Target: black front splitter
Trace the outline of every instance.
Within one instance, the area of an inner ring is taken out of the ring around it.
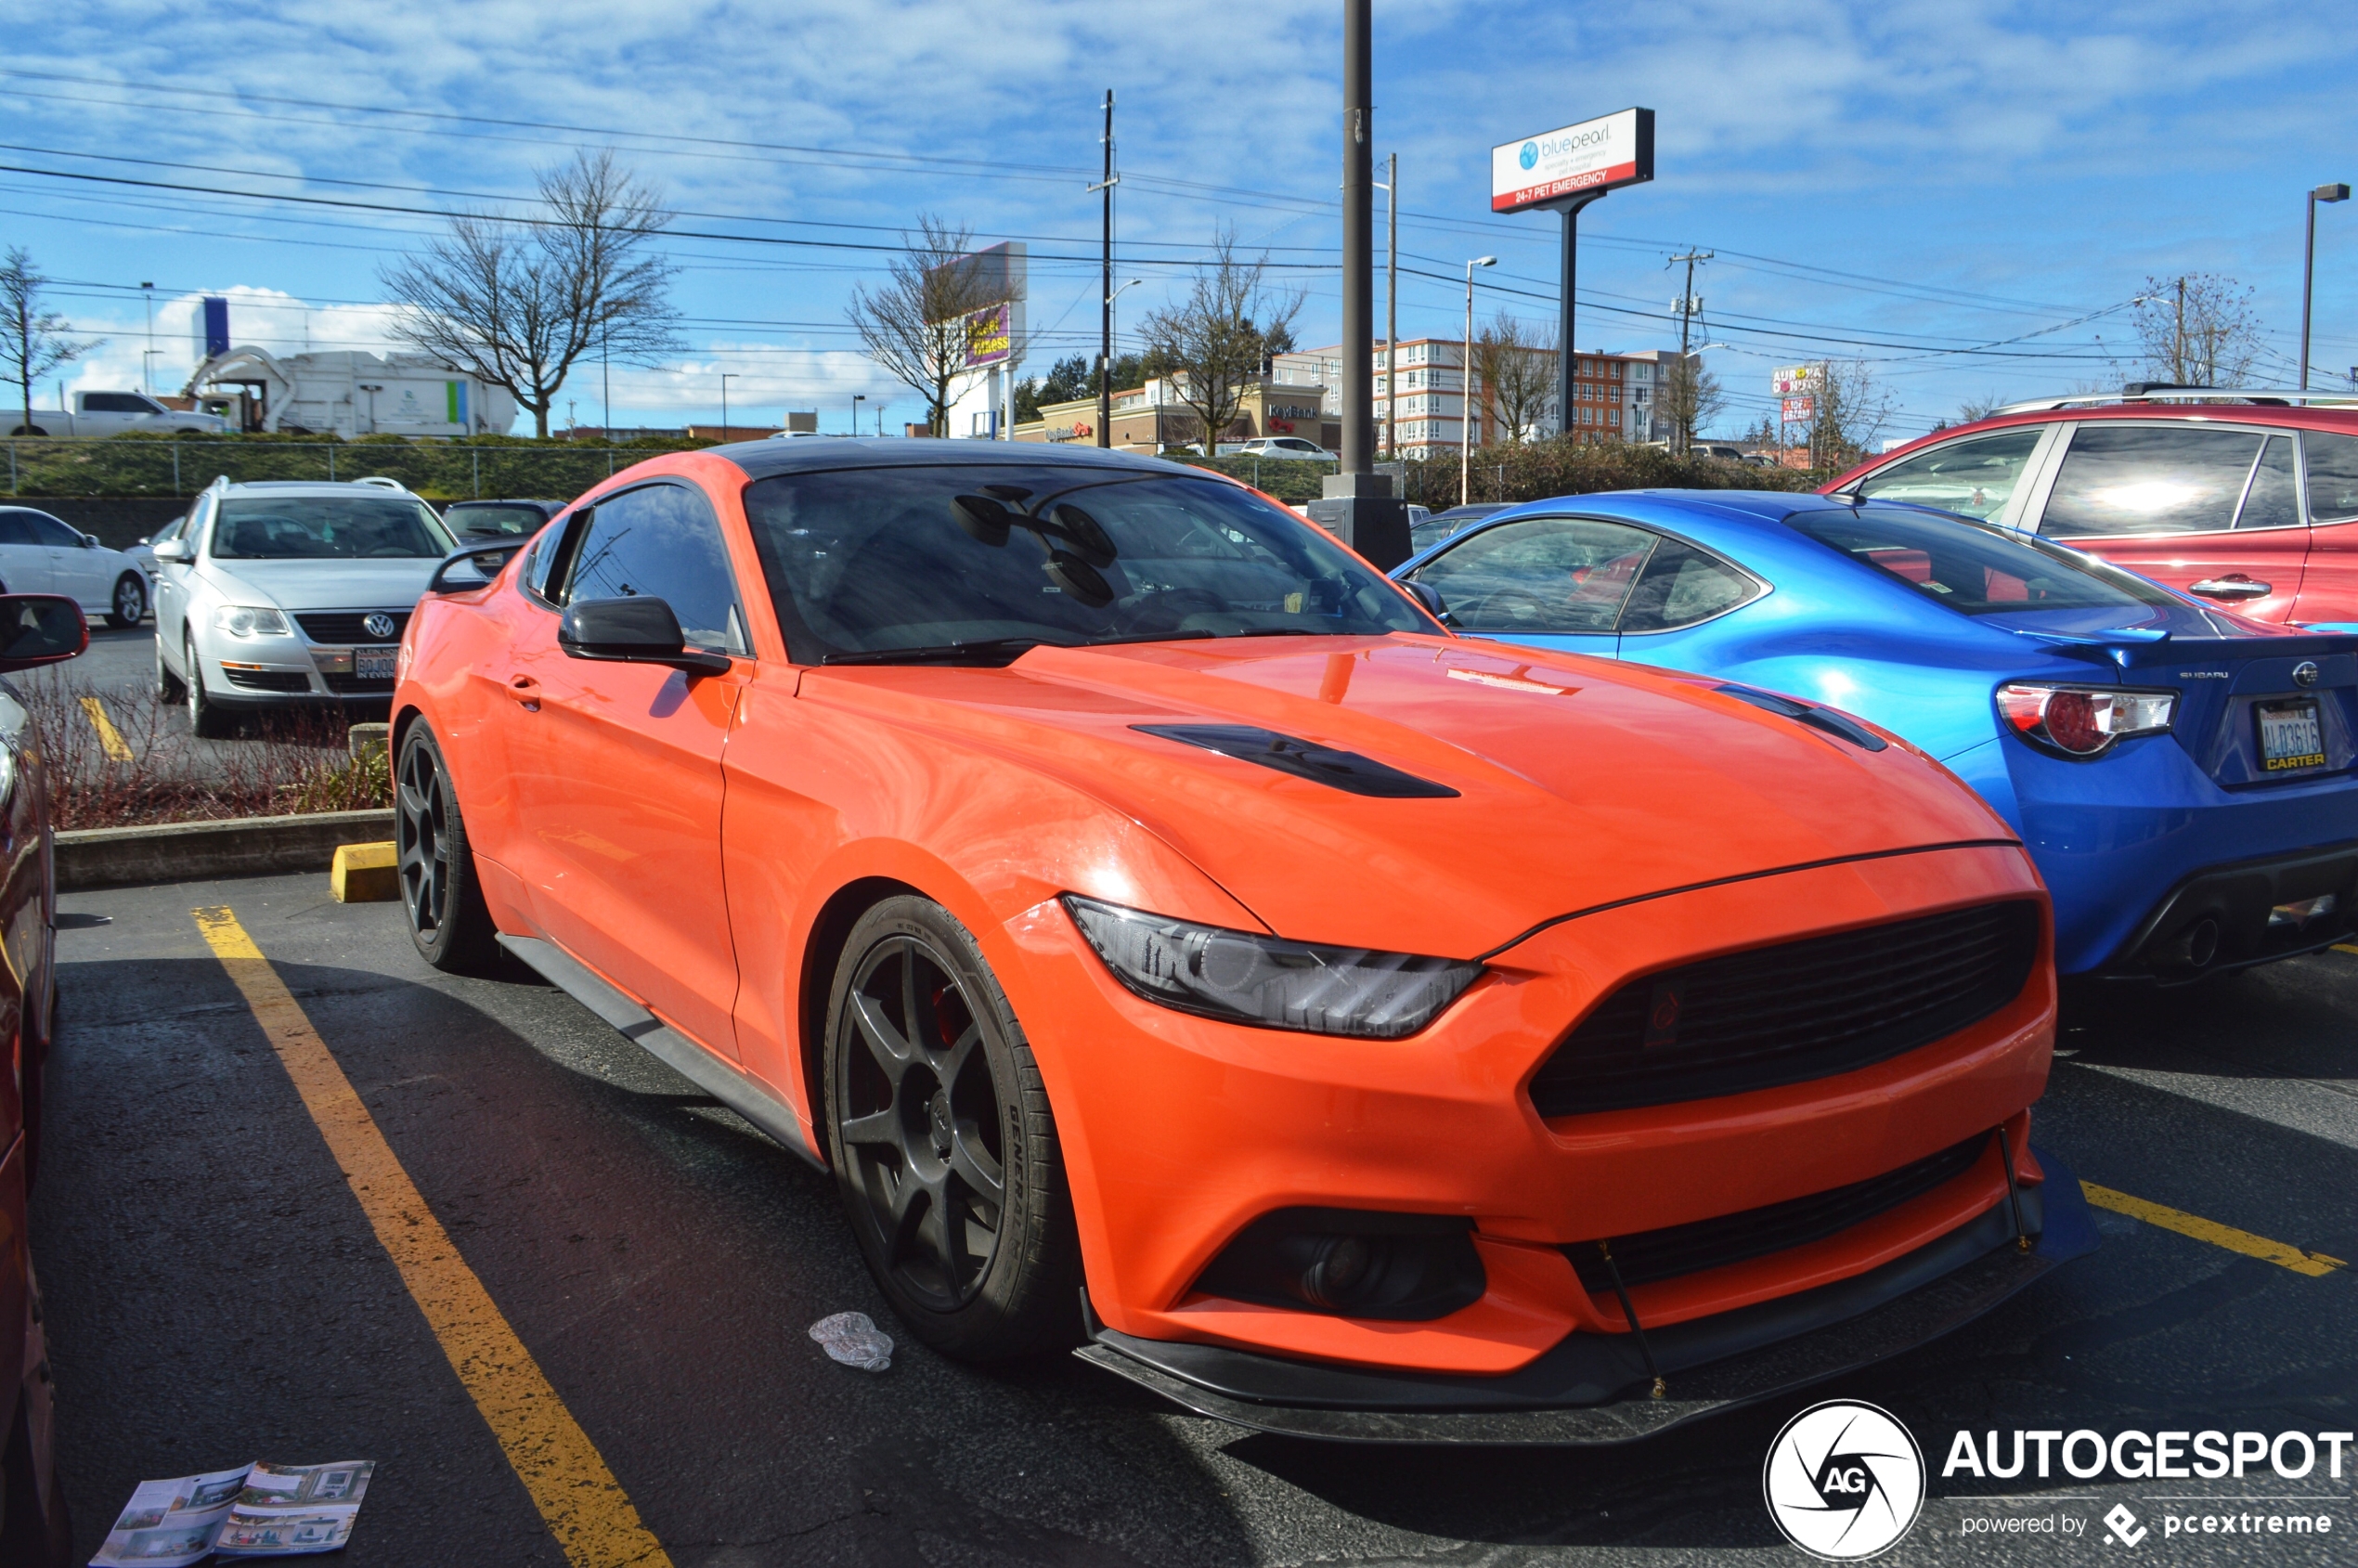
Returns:
[[[1574,1333],[1517,1373],[1490,1378],[1397,1372],[1296,1360],[1213,1346],[1139,1339],[1097,1326],[1078,1355],[1195,1412],[1258,1431],[1321,1440],[1490,1445],[1598,1445],[1641,1440],[1702,1417],[1782,1394],[1884,1360],[1941,1337],[1991,1310],[2060,1264],[2094,1250],[2097,1236],[2078,1180],[2061,1161],[2041,1151],[2045,1182],[2023,1192],[2025,1217],[2036,1244],[2022,1251],[2004,1202],[1935,1242],[1859,1276],[1704,1319],[1648,1331],[1647,1339],[1667,1384],[1666,1398],[1647,1397],[1650,1379],[1629,1335]]]

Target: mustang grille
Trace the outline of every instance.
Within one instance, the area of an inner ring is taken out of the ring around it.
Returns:
[[[1991,1140],[1986,1131],[1937,1154],[1862,1182],[1760,1208],[1611,1239],[1613,1257],[1626,1286],[1702,1272],[1797,1247],[1833,1236],[1946,1185],[1972,1168]],[[1580,1242],[1563,1248],[1586,1288],[1595,1294],[1611,1291],[1611,1279],[1595,1242]]]
[[[1599,1005],[1557,1049],[1534,1078],[1530,1094],[1540,1115],[1553,1117],[1705,1098],[1833,1076],[1874,1064],[1939,1040],[1999,1010],[2017,995],[2028,979],[2040,936],[2037,906],[2009,901],[1723,956],[1632,980]]]
[[[398,641],[410,614],[408,610],[388,610],[381,612],[362,611],[297,613],[295,618],[311,643],[330,645],[390,643]],[[381,638],[370,634],[363,623],[372,614],[384,614],[395,623],[392,635]]]

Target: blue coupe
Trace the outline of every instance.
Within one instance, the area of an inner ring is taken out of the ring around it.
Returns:
[[[2174,982],[2321,948],[2349,936],[2358,865],[2358,636],[2300,631],[2240,618],[2052,542],[1930,509],[1781,493],[1651,491],[1569,497],[1511,508],[1417,554],[1393,574],[1438,597],[1464,633],[1704,673],[1844,745],[1886,744],[1843,715],[1857,715],[1937,758],[1972,785],[2021,835],[2052,888],[2059,972]]]

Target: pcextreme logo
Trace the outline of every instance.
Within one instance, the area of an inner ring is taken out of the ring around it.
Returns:
[[[1790,1420],[1770,1445],[1763,1473],[1764,1498],[1773,1521],[1788,1540],[1805,1552],[1829,1562],[1854,1562],[1874,1557],[1899,1541],[1915,1523],[1924,1499],[1926,1466],[1912,1435],[1896,1418],[1872,1404],[1837,1400],[1813,1406]]]

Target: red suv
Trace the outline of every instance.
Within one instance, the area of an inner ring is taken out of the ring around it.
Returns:
[[[1822,488],[1822,493],[1921,503],[2041,534],[2251,617],[2305,624],[2358,622],[2358,408],[2301,403],[2303,394],[2132,388],[2118,398],[2057,398],[2013,406],[1983,420],[1937,433],[1860,465]]]

